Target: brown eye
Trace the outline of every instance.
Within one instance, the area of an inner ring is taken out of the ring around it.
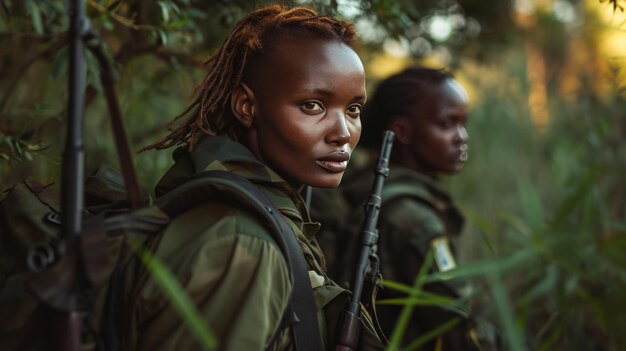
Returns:
[[[313,115],[316,114],[322,113],[324,111],[324,107],[323,106],[320,102],[316,101],[308,101],[301,104],[300,108],[304,113]]]
[[[450,129],[453,125],[453,123],[449,121],[440,121],[438,124],[440,128],[445,130],[446,129]]]
[[[358,104],[354,104],[349,106],[346,111],[347,115],[348,115],[353,118],[359,118],[361,113],[362,106]]]

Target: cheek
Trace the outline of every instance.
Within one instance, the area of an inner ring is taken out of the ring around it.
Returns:
[[[349,125],[349,129],[351,137],[351,141],[350,143],[353,148],[357,145],[361,135],[362,129],[360,119],[358,119],[351,124]]]
[[[433,144],[442,145],[446,145],[452,142],[454,137],[454,133],[452,129],[443,129],[437,126],[431,128],[428,134],[430,135],[424,137],[429,140]]]
[[[430,158],[438,159],[447,154],[452,144],[452,140],[446,132],[440,128],[435,126],[435,127],[426,128],[422,129],[420,133],[414,134],[413,142],[416,152],[426,158],[432,159]]]
[[[265,142],[272,143],[282,143],[291,144],[292,147],[296,147],[301,144],[304,144],[311,139],[314,128],[312,128],[306,124],[307,119],[302,116],[298,115],[299,110],[292,108],[285,108],[273,111],[268,111],[269,120],[269,124],[268,128],[271,129],[271,133],[268,134]]]

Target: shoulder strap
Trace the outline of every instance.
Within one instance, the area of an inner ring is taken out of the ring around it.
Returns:
[[[294,336],[296,345],[298,351],[303,351],[307,350],[316,351],[323,349],[317,317],[317,311],[308,274],[308,266],[303,255],[300,245],[292,228],[269,198],[247,179],[231,172],[215,170],[204,172],[192,177],[175,189],[159,198],[156,204],[172,218],[178,215],[194,206],[198,205],[219,194],[224,195],[220,200],[231,201],[239,205],[244,205],[261,219],[263,224],[267,228],[275,242],[280,248],[287,263],[293,287],[289,305],[283,317],[283,325],[293,325]]]

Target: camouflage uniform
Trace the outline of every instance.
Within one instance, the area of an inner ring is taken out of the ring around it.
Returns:
[[[453,240],[460,234],[463,224],[463,217],[454,205],[450,197],[437,181],[417,172],[395,165],[391,169],[383,189],[383,200],[379,220],[379,240],[378,253],[382,275],[385,280],[394,281],[412,286],[424,262],[426,254],[433,248],[439,249],[432,270],[445,270],[453,268],[455,252]],[[353,226],[338,235],[351,235],[349,240],[332,240],[325,231],[320,244],[325,253],[327,248],[336,254],[327,257],[329,275],[343,286],[349,286],[354,271],[348,267],[354,259],[352,246],[356,245],[354,238],[361,222],[354,219],[362,212],[362,208],[373,182],[373,174],[370,168],[355,173],[344,182],[343,194],[355,214],[350,216],[350,223],[345,223],[336,226]],[[406,330],[403,345],[407,345],[414,339],[454,318],[461,317],[461,322],[441,337],[427,345],[423,350],[476,350],[475,342],[471,340],[473,332],[472,322],[468,315],[462,315],[439,308],[418,306],[413,311],[412,317]],[[377,305],[378,319],[385,334],[390,336],[403,306]],[[454,281],[426,284],[424,290],[456,299],[460,296],[461,283]],[[378,292],[378,300],[385,299],[406,297],[406,295],[389,289],[384,289]],[[324,218],[319,209],[312,212],[321,216],[316,218]]]
[[[290,328],[278,329],[292,289],[287,267],[280,250],[274,243],[265,239],[269,234],[253,215],[230,205],[223,199],[213,199],[173,219],[162,235],[154,254],[167,265],[179,279],[211,329],[218,337],[221,350],[293,350],[294,346]],[[312,223],[300,195],[275,173],[255,158],[245,147],[224,137],[210,137],[204,139],[193,152],[188,153],[179,148],[174,155],[176,163],[157,185],[157,196],[170,190],[189,176],[208,170],[225,170],[242,175],[259,187],[274,203],[295,231],[309,266],[321,333],[325,347],[330,349],[339,313],[350,293],[330,281],[318,263],[323,259],[314,236],[319,228],[319,223]],[[127,302],[131,307],[122,339],[122,350],[148,350],[155,351],[200,349],[189,331],[159,288],[136,264],[127,277]],[[360,349],[369,350],[382,349],[382,345],[372,330],[370,322],[363,330]]]

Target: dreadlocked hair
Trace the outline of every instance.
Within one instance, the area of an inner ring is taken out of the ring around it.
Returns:
[[[371,101],[366,106],[362,118],[362,132],[359,145],[374,149],[381,146],[383,133],[393,118],[400,116],[408,116],[413,108],[420,104],[426,89],[432,86],[436,86],[453,77],[450,73],[442,69],[436,69],[421,67],[412,67],[391,76],[380,83]]]
[[[284,36],[296,37],[301,36],[337,40],[352,47],[356,36],[354,28],[350,23],[338,20],[328,16],[317,14],[314,10],[304,7],[292,7],[284,5],[274,4],[254,11],[240,20],[229,33],[218,52],[206,62],[211,68],[195,91],[194,98],[189,107],[167,124],[170,133],[163,139],[151,145],[144,147],[141,151],[153,149],[163,149],[183,144],[192,150],[202,134],[211,136],[224,134],[237,142],[244,133],[245,129],[233,116],[230,106],[232,93],[242,81],[246,73],[250,70],[248,66],[260,63],[270,51],[270,46]],[[184,121],[174,128],[174,124],[186,117]]]

